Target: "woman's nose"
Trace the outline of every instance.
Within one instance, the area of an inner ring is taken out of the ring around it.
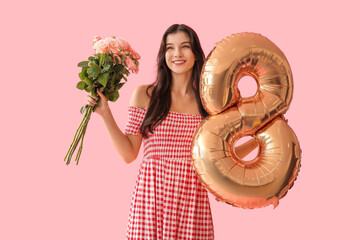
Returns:
[[[175,57],[182,57],[182,53],[181,48],[175,48]]]

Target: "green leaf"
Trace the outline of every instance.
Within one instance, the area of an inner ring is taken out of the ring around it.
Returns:
[[[127,76],[131,73],[125,68],[124,67],[121,71],[121,73],[122,73]]]
[[[88,105],[83,106],[80,110],[80,113],[83,114],[86,109]]]
[[[106,58],[107,54],[103,53],[101,54],[100,55],[100,59],[99,66],[103,66],[105,61],[106,61]]]
[[[89,67],[88,65],[87,67],[83,67],[82,70],[82,71],[86,77],[87,75],[87,70]]]
[[[101,68],[94,62],[92,62],[90,63],[91,67],[87,69],[87,71],[88,75],[94,78],[97,78],[101,71]]]
[[[93,89],[95,87],[97,87],[97,85],[93,84],[91,85],[90,85],[86,88]]]
[[[94,85],[90,85],[86,88],[85,89],[86,92],[91,92],[94,87],[95,89],[96,85],[92,84]]]
[[[109,55],[107,55],[106,58],[106,62],[108,63],[112,63],[113,62],[113,58]]]
[[[83,61],[78,63],[78,67],[88,67],[88,65],[89,61]]]
[[[106,65],[102,68],[101,73],[103,73],[109,71],[109,70],[111,66],[112,65],[107,64],[109,65]]]
[[[83,67],[81,72],[79,74],[79,78],[82,80],[84,80],[85,77],[88,77],[87,69],[89,68],[88,65],[87,67]]]
[[[88,85],[92,85],[93,84],[91,80],[88,78],[86,77],[83,79],[86,84]]]
[[[85,77],[83,72],[80,72],[79,74],[79,78],[82,80],[84,80]]]
[[[91,56],[87,59],[90,61],[94,61],[92,60],[97,59],[95,57]]]
[[[108,71],[111,72],[115,72],[113,65],[114,66],[113,64],[110,64],[111,66]]]
[[[111,94],[107,89],[102,92],[105,96],[107,100],[113,99],[112,98]]]
[[[81,81],[77,83],[76,88],[81,89],[79,90],[84,90],[86,86],[85,82]]]
[[[113,97],[111,101],[114,102],[119,98],[119,92],[118,91],[114,91],[113,93],[112,91],[112,95]]]
[[[93,78],[97,78],[97,77],[99,73],[97,72],[96,71],[94,68],[89,68],[87,71],[88,75]]]
[[[108,91],[104,92],[105,96],[106,96],[107,100],[114,102],[119,98],[119,93],[117,91],[107,92]]]
[[[90,67],[99,68],[98,63],[97,61],[94,61],[90,62]]]
[[[104,74],[100,74],[98,78],[98,82],[104,87],[106,87],[109,77],[109,73],[102,73]]]
[[[117,64],[113,67],[115,72],[119,72],[124,69],[124,66],[120,64]]]
[[[114,90],[117,91],[126,83],[123,82],[121,83],[120,83],[116,85]]]
[[[114,72],[112,75],[111,80],[111,84],[114,85],[115,85],[120,82],[120,75],[122,74]]]

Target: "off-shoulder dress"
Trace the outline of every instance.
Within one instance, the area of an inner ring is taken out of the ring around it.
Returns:
[[[130,209],[127,233],[127,239],[158,240],[191,240],[209,240],[214,239],[213,222],[207,191],[201,183],[192,165],[190,152],[193,135],[198,125],[203,119],[202,115],[186,114],[170,111],[167,116],[155,129],[153,134],[149,133],[148,138],[143,138],[143,146],[144,152],[133,194]],[[129,117],[124,134],[140,135],[140,126],[147,110],[130,106],[128,110]]]

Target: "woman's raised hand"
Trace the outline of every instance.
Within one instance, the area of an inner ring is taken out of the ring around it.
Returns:
[[[92,95],[87,95],[86,101],[86,105],[93,106],[97,106],[95,107],[95,111],[100,117],[104,117],[104,115],[110,112],[110,110],[107,99],[106,99],[105,95],[104,95],[98,90],[97,89],[97,94],[99,95],[101,103],[99,107],[97,104],[97,100],[96,98],[91,96]]]

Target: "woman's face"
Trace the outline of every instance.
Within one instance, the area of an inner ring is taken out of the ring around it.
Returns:
[[[191,47],[190,38],[185,32],[180,31],[175,33],[169,34],[166,39],[166,52],[165,57],[167,65],[173,74],[183,74],[191,72],[195,62],[195,57],[192,51]]]

